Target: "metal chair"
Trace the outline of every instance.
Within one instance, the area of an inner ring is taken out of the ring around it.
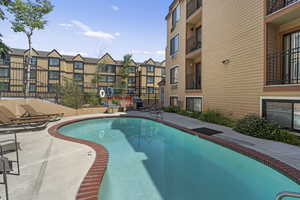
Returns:
[[[6,142],[9,141],[11,141],[14,146],[14,148],[10,147],[12,146],[6,147],[0,144],[0,175],[1,173],[3,177],[3,181],[1,182],[0,183],[1,184],[5,186],[5,194],[6,200],[8,200],[9,199],[8,194],[8,186],[7,175],[20,175],[19,156],[19,144],[17,140],[17,136],[15,132],[14,133],[14,139],[10,140],[6,140]],[[14,150],[16,154],[16,159],[14,160],[10,160],[4,156],[5,153],[13,151]],[[14,172],[14,164],[18,165],[17,166],[17,172]],[[6,134],[13,134],[10,132]]]

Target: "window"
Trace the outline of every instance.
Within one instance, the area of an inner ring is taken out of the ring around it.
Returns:
[[[173,10],[172,15],[172,27],[175,27],[177,22],[180,20],[181,7],[180,4]]]
[[[8,65],[10,62],[10,56],[6,54],[0,54],[0,64]]]
[[[84,79],[84,78],[83,74],[75,73],[74,76],[74,80],[79,81],[83,81]]]
[[[31,80],[35,80],[37,77],[37,73],[36,69],[31,69],[30,72],[30,78]]]
[[[154,87],[147,87],[147,93],[149,94],[153,94],[154,92]]]
[[[151,72],[151,73],[155,72],[155,66],[151,65],[147,66],[147,72]]]
[[[128,68],[128,72],[133,73],[137,72],[136,71],[136,67],[134,66],[129,66]]]
[[[115,76],[106,76],[106,82],[111,82],[109,83],[115,82],[116,79]]]
[[[1,78],[5,78],[9,77],[9,69],[7,68],[0,68],[0,76]]]
[[[176,96],[171,96],[170,99],[170,106],[179,106],[178,97]]]
[[[84,63],[83,62],[75,61],[73,64],[74,69],[81,70],[85,69],[84,68]]]
[[[186,100],[186,110],[192,112],[202,112],[202,98],[200,97],[187,97]]]
[[[164,76],[166,75],[166,72],[165,68],[161,68],[161,75]]]
[[[60,59],[58,58],[49,58],[49,66],[53,66],[56,67],[60,66]]]
[[[179,34],[178,34],[172,38],[170,42],[170,55],[174,55],[179,49]]]
[[[171,69],[170,72],[170,84],[177,84],[178,82],[178,67],[175,67]]]
[[[57,92],[56,91],[56,84],[49,84],[48,87],[48,92],[53,93]]]
[[[7,82],[0,82],[0,92],[8,92],[9,90],[9,83]]]
[[[128,94],[130,95],[134,95],[135,93],[135,88],[128,88]]]
[[[116,73],[116,65],[104,65],[101,71],[107,73]]]
[[[136,80],[135,77],[129,77],[128,79],[128,83],[135,83]]]
[[[149,84],[153,84],[155,79],[155,77],[153,76],[147,76],[147,83]]]
[[[270,122],[274,122],[278,124],[283,128],[293,129],[296,130],[300,130],[300,101],[298,100],[275,100],[269,99],[267,100],[263,100],[263,117]]]
[[[29,88],[29,92],[36,92],[36,84],[34,83],[30,83]]]
[[[30,64],[34,66],[37,66],[38,58],[36,56],[32,56],[31,59],[31,60]],[[26,56],[24,61],[27,63],[29,58],[27,57],[29,56]]]
[[[60,78],[60,72],[58,71],[49,71],[49,80],[59,80]]]

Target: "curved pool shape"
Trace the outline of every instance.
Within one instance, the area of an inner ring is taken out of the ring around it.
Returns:
[[[106,118],[82,121],[65,126],[59,129],[60,133],[67,136],[92,141],[106,147],[109,153],[109,163],[101,187],[100,196],[101,200],[214,200],[274,200],[277,193],[284,191],[300,192],[300,186],[285,176],[269,167],[255,160],[229,149],[179,130],[154,121],[138,118]]]

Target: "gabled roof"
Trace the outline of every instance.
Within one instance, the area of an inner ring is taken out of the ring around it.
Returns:
[[[38,57],[47,58],[48,58],[48,55],[55,51],[56,53],[60,55],[62,59],[68,62],[72,62],[74,58],[75,58],[80,55],[84,60],[85,63],[96,64],[98,64],[102,59],[106,57],[110,59],[117,65],[122,65],[122,62],[124,62],[120,60],[116,60],[108,53],[107,53],[100,58],[84,57],[79,54],[75,56],[69,55],[62,55],[55,49],[51,51],[47,51],[35,50],[35,51],[38,55]],[[24,56],[24,54],[29,50],[14,48],[10,48],[10,54],[18,56]],[[161,63],[159,62],[154,61],[153,59],[149,59],[146,61],[142,63],[138,62],[135,62],[132,58],[132,62],[137,66],[140,65],[144,65],[146,64],[150,61],[154,63],[155,63],[156,66],[161,66]]]
[[[53,53],[57,53],[60,57],[64,57],[55,49],[52,50],[52,51],[47,54],[47,56],[48,56]]]

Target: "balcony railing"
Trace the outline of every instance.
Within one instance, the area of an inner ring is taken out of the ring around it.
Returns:
[[[269,85],[277,85],[296,84],[300,84],[300,47],[296,48],[285,51],[280,52],[271,54],[268,55],[267,62],[267,80],[266,84]]]
[[[187,54],[193,51],[201,48],[202,44],[202,42],[194,35],[187,39]]]
[[[191,16],[195,11],[201,7],[202,7],[202,0],[189,0],[187,4],[187,18]]]
[[[267,13],[268,15],[273,13],[289,5],[299,1],[300,0],[267,0]]]
[[[186,89],[189,90],[200,90],[201,88],[201,83],[200,74],[187,74],[186,77]]]

